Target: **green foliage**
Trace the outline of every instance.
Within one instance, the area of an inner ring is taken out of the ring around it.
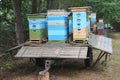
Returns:
[[[85,2],[81,0],[59,0],[59,4],[60,8],[65,8],[66,9],[70,7],[77,7],[86,6]]]
[[[9,60],[4,60],[0,59],[0,71],[4,69],[12,69],[13,65],[12,62],[8,61]]]
[[[83,0],[71,0],[72,5],[71,3],[72,7],[81,7],[86,6],[86,2]]]
[[[12,44],[14,43],[10,41],[15,39],[15,33],[14,35],[15,29],[14,31],[15,27],[14,29],[14,23],[13,18],[14,18],[11,2],[11,0],[2,0],[0,3],[0,52],[4,50],[5,49],[9,48],[11,44]],[[9,47],[8,45],[9,43]],[[10,35],[11,34],[13,35]]]
[[[7,69],[11,69],[13,65],[9,62],[8,61],[5,65],[5,66]]]
[[[88,5],[92,6],[93,10],[93,11],[97,12],[98,19],[99,18],[104,18],[105,22],[109,23],[109,22],[113,21],[120,22],[120,13],[119,15],[120,11],[120,4],[119,6],[120,2],[119,0],[87,0],[88,4]]]
[[[8,4],[6,3],[10,3],[10,0],[5,0],[1,2],[3,3],[1,4],[0,5],[0,23],[1,27],[0,25],[0,30],[11,30],[11,27],[9,26],[13,26],[14,22],[13,24],[13,11],[11,6],[13,5]],[[9,8],[6,7],[10,6],[9,7]],[[7,27],[8,26],[10,27]],[[13,28],[12,27],[12,29],[13,29]]]

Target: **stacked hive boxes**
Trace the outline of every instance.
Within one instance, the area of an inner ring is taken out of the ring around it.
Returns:
[[[87,40],[88,36],[88,12],[87,14],[88,8],[86,7],[79,7],[75,8],[71,8],[71,10],[73,14],[72,17],[73,15],[73,41],[80,40]]]
[[[46,19],[44,17],[46,16],[42,16],[38,14],[30,14],[28,15],[29,27],[29,35],[30,41],[35,40],[42,40],[46,38],[47,36],[47,30]]]
[[[99,19],[99,22],[97,24],[97,34],[100,35],[104,35],[105,33],[104,29],[105,25],[104,24],[103,19]]]
[[[96,32],[96,20],[97,22],[96,17],[96,13],[91,13],[91,19],[90,17],[91,25],[91,31]]]
[[[62,41],[66,41],[68,37],[68,16],[67,18],[66,11],[64,10],[49,10],[47,14],[48,29],[48,40],[51,41],[57,41],[55,40]]]

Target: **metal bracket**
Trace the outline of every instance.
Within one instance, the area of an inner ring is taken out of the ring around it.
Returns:
[[[51,66],[54,62],[54,60],[45,60],[45,70],[39,72],[39,75],[43,75],[48,72],[51,67]]]
[[[105,62],[107,63],[108,54],[107,54],[103,51],[101,51],[97,59],[93,65],[94,66],[99,62],[104,55],[105,55]]]

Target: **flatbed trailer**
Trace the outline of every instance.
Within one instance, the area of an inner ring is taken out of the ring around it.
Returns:
[[[107,59],[107,55],[111,55],[112,53],[112,39],[102,36],[93,34],[91,34],[93,33],[89,34],[88,42],[86,44],[80,43],[71,44],[71,42],[67,43],[63,42],[49,42],[38,44],[33,44],[33,43],[30,45],[26,45],[21,48],[15,56],[15,57],[20,58],[18,57],[22,58],[20,57],[29,58],[35,58],[38,63],[44,63],[39,61],[41,61],[45,60],[45,70],[41,72],[40,73],[40,74],[44,74],[45,73],[49,70],[51,66],[55,61],[55,60],[60,59],[58,60],[69,59],[80,59],[84,60],[86,68],[87,67],[93,66],[92,65],[93,54],[92,49],[94,48],[100,50],[101,52],[96,61],[93,65],[95,65],[105,54]]]
[[[112,39],[105,37],[102,35],[96,35],[92,33],[96,33],[96,18],[96,14],[92,16],[90,12],[90,8],[88,7],[73,7],[69,9],[71,9],[71,12],[67,12],[66,10],[48,10],[47,15],[44,21],[45,22],[41,22],[40,14],[39,16],[37,13],[38,18],[33,18],[37,15],[32,15],[32,19],[30,15],[28,18],[29,24],[29,31],[32,33],[30,37],[31,38],[35,40],[36,40],[36,38],[48,37],[46,42],[39,44],[41,43],[34,44],[36,43],[30,43],[30,45],[25,46],[27,45],[22,46],[22,47],[15,56],[16,57],[32,58],[35,59],[37,64],[45,64],[45,70],[39,73],[42,74],[43,74],[47,72],[50,68],[53,63],[58,60],[71,59],[76,59],[80,60],[80,59],[84,60],[85,66],[88,67],[89,67],[96,64],[103,56],[105,56],[105,60],[107,60],[107,55],[110,54],[108,55],[112,54]],[[93,48],[97,49],[101,51],[97,59],[94,64],[92,64],[93,56]],[[68,25],[70,18],[69,20],[70,16],[72,19],[72,25]],[[94,23],[90,25],[90,19],[90,18],[94,20],[93,22]],[[91,25],[93,25],[95,30],[92,31],[91,28],[92,26]],[[69,32],[69,29],[71,29],[74,31]],[[41,23],[45,23],[44,26]],[[42,31],[45,32],[47,33],[42,33]],[[39,35],[42,34],[41,37]],[[34,36],[38,35],[37,37]],[[104,26],[105,25],[101,26],[104,27]],[[46,34],[48,35],[43,35]],[[47,23],[47,27],[46,25]],[[46,30],[48,31],[45,31]]]

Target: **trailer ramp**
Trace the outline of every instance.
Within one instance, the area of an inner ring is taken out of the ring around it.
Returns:
[[[90,45],[94,48],[98,49],[105,52],[105,53],[112,54],[112,39],[110,38],[105,37],[100,35],[96,35],[91,33],[89,36],[88,42],[89,44]]]
[[[86,59],[87,57],[87,55],[88,47],[80,47],[79,45],[77,46],[78,45],[73,46],[69,44],[62,42],[48,42],[46,43],[41,46],[31,47],[33,46],[23,46],[18,52],[15,56],[16,57],[23,57],[38,58],[71,58]]]

